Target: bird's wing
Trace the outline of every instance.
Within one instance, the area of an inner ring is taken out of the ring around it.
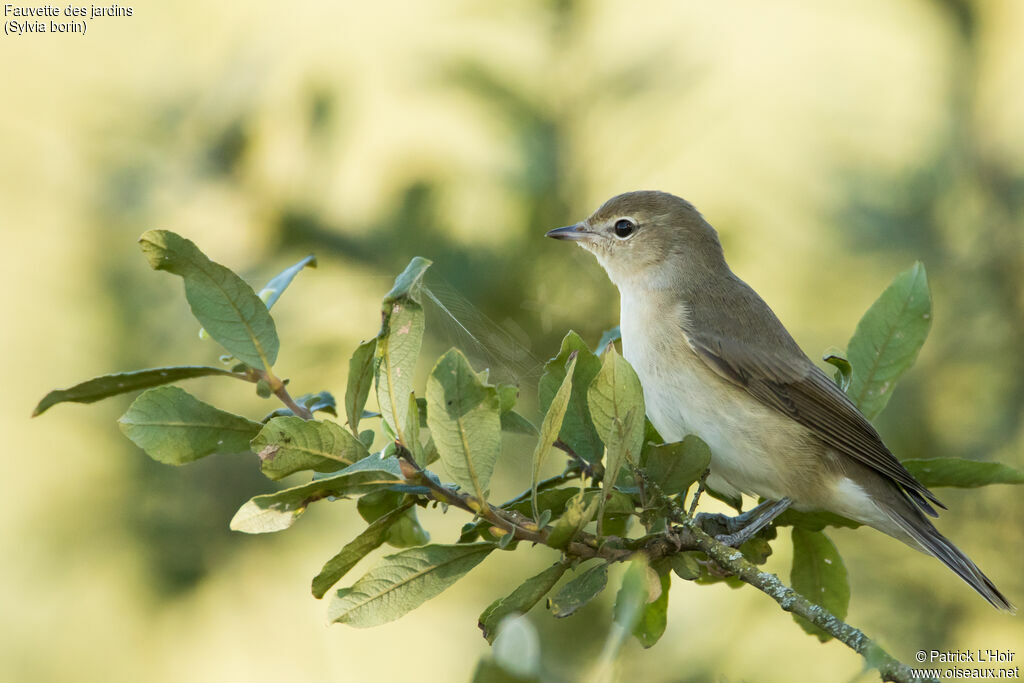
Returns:
[[[926,512],[936,515],[927,500],[944,507],[889,451],[874,428],[839,387],[804,354],[766,304],[745,284],[737,280],[744,290],[741,297],[729,297],[729,305],[724,307],[722,301],[708,303],[717,306],[718,315],[700,317],[701,307],[691,308],[691,316],[683,330],[687,343],[709,368],[728,381],[744,389],[762,403],[788,416],[808,428],[823,442],[840,453],[850,456],[896,483]],[[722,313],[729,312],[729,320],[722,326]]]

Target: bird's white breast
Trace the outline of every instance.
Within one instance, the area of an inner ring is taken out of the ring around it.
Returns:
[[[805,431],[803,427],[761,404],[742,389],[731,384],[713,372],[687,344],[683,331],[689,313],[683,303],[659,292],[644,291],[632,292],[627,288],[620,288],[622,299],[620,323],[624,355],[637,372],[642,384],[648,418],[666,441],[678,441],[688,434],[697,435],[709,445],[712,455],[710,486],[724,493],[745,492],[776,500],[793,494],[794,479],[801,476],[801,457],[784,464],[778,458],[791,451],[794,440],[799,441]]]

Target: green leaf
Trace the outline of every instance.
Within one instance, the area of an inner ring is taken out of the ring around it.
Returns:
[[[539,681],[540,669],[540,641],[536,630],[528,619],[522,616],[508,616],[497,627],[497,637],[494,641],[492,651],[493,660],[505,671],[520,681]]]
[[[834,379],[837,385],[844,392],[848,391],[852,376],[852,367],[844,354],[835,348],[827,350],[822,359],[836,368]]]
[[[498,384],[497,388],[500,404],[501,431],[532,436],[538,435],[537,428],[526,418],[513,410],[518,399],[519,391],[518,386],[511,384]]]
[[[194,243],[172,232],[160,230],[149,230],[138,240],[151,267],[157,270],[164,270],[183,277],[188,302],[194,315],[210,336],[241,361],[252,367],[270,369],[278,356],[279,342],[274,322],[265,304],[242,279],[229,269],[208,259]]]
[[[152,458],[163,463],[178,465],[188,463],[214,453],[233,453],[249,451],[249,443],[260,429],[259,423],[218,409],[197,399],[178,387],[170,386],[148,390],[137,398],[119,420],[119,426],[123,433]]]
[[[994,484],[1024,484],[1024,472],[1002,463],[986,462],[954,458],[937,458],[933,459],[909,459],[901,462],[926,488],[943,487],[974,488]]]
[[[416,408],[416,412],[418,416],[419,428],[426,428],[427,426],[426,418],[427,412],[427,402],[425,398],[415,398]],[[411,409],[411,403],[410,405],[410,411]]]
[[[621,586],[616,598],[614,610],[614,622],[619,625],[627,632],[631,632],[640,618],[642,607],[649,602],[650,594],[650,568],[643,556],[638,554],[631,560],[623,577]]]
[[[334,422],[307,420],[297,417],[277,417],[268,422],[252,441],[252,449],[258,453],[263,474],[275,481],[301,470],[313,470],[319,472],[334,472],[342,469],[369,455],[366,447],[351,434]]]
[[[564,618],[573,614],[601,593],[607,584],[608,572],[608,565],[602,562],[581,573],[563,586],[549,604],[549,608],[556,618]]]
[[[645,607],[652,598],[651,573],[653,573],[642,554],[638,554],[631,560],[623,577],[621,585],[616,597],[614,608],[614,625],[610,631],[601,655],[601,660],[607,662],[614,661],[626,639],[637,627],[644,612]]]
[[[496,387],[499,396],[500,410],[502,414],[512,410],[515,406],[518,399],[519,388],[513,384],[507,384],[499,383]]]
[[[848,395],[868,419],[873,419],[884,409],[900,376],[913,365],[929,331],[932,316],[930,293],[923,264],[917,262],[909,269],[898,275],[860,320],[848,346],[848,357],[853,370]]]
[[[700,478],[709,465],[711,457],[710,448],[698,437],[689,434],[683,441],[666,444],[646,444],[645,449],[647,454],[646,461],[646,475],[659,486],[664,494],[671,496],[685,491]]]
[[[581,493],[574,496],[569,502],[563,515],[555,522],[547,540],[548,545],[555,548],[566,548],[593,518],[598,511],[604,496],[589,497]]]
[[[422,467],[427,466],[423,446],[420,440],[420,424],[418,404],[414,394],[410,392],[408,402],[408,407],[406,427],[404,433],[406,439],[400,443],[412,454],[414,461]]]
[[[389,529],[385,538],[385,542],[394,547],[403,548],[427,544],[430,539],[430,535],[419,523],[416,510],[412,508],[407,510]],[[366,522],[371,523],[405,503],[405,494],[399,491],[378,491],[361,496],[357,502],[357,508],[360,515]]]
[[[387,557],[349,588],[337,591],[328,611],[329,621],[336,623],[345,623],[358,628],[375,626],[395,620],[439,594],[479,564],[495,548],[490,542],[458,545],[430,545],[409,549]]]
[[[613,489],[621,467],[627,462],[638,463],[643,443],[645,406],[640,381],[628,362],[616,352],[614,346],[609,346],[604,356],[602,367],[588,389],[587,398],[595,428],[606,446],[607,457],[602,485],[607,497]],[[603,496],[599,514],[603,517],[604,498]]]
[[[587,396],[592,419],[598,434],[604,441],[616,430],[615,420],[624,425],[630,412],[643,416],[645,411],[641,384],[635,372],[626,360],[610,347],[606,353],[599,372],[594,378],[588,389]],[[630,429],[625,434],[624,445],[635,462],[639,458],[644,432],[644,423],[642,419],[631,420]]]
[[[304,513],[309,504],[325,498],[366,493],[387,488],[403,480],[397,458],[391,457],[382,459],[377,455],[372,455],[361,460],[332,476],[315,479],[309,483],[273,493],[254,497],[241,506],[231,521],[230,529],[246,533],[264,533],[280,531],[289,527]]]
[[[841,620],[846,618],[850,596],[850,591],[846,568],[836,548],[829,538],[822,532],[794,528],[792,533],[793,543],[793,561],[791,577],[791,584],[794,590],[812,602],[824,608]],[[793,614],[794,618],[806,632],[819,638],[822,643],[828,641],[832,636],[798,615]]]
[[[602,532],[607,535],[625,536],[628,529],[629,521],[635,510],[634,500],[627,494],[614,489],[606,498],[601,520]],[[587,500],[596,499],[604,494],[598,490],[590,490],[583,493]]]
[[[335,399],[331,393],[327,391],[316,392],[318,393],[304,394],[294,399],[296,403],[308,409],[311,413],[324,412],[337,417],[336,404]],[[282,407],[273,411],[267,415],[261,420],[264,424],[276,417],[294,416],[294,414],[288,407]]]
[[[536,575],[528,579],[510,594],[493,602],[480,616],[478,624],[488,642],[493,642],[497,632],[497,625],[506,617],[513,614],[526,614],[555,586],[568,567],[564,563],[558,562]]]
[[[575,332],[570,331],[563,339],[559,353],[545,364],[544,372],[538,384],[539,399],[541,410],[546,413],[565,377],[570,355],[576,353],[576,364],[573,371],[572,390],[560,432],[558,437],[581,457],[592,463],[600,461],[604,451],[604,446],[595,429],[587,403],[587,391],[592,381],[601,368],[601,361]]]
[[[315,256],[311,254],[290,266],[271,279],[258,294],[258,297],[265,302],[267,309],[271,309],[299,272],[305,267],[316,268],[317,264]]]
[[[389,545],[396,548],[406,548],[426,545],[431,539],[430,533],[422,526],[418,519],[417,509],[413,507],[400,516],[396,523],[389,529],[385,541]]]
[[[433,261],[418,256],[413,258],[403,271],[397,277],[392,288],[383,300],[385,304],[408,298],[420,304],[423,284],[423,277]]]
[[[364,557],[384,543],[391,528],[412,506],[414,502],[410,501],[374,520],[369,526],[352,541],[344,546],[340,552],[325,563],[319,574],[312,581],[312,594],[320,600],[341,578]]]
[[[511,673],[504,668],[491,657],[485,656],[479,660],[470,683],[542,683],[539,677],[522,678]]]
[[[273,393],[269,383],[266,379],[260,378],[256,384],[256,394],[261,398],[268,399]]]
[[[772,554],[773,550],[770,542],[777,537],[777,529],[773,526],[769,526],[764,529],[738,547],[738,549],[746,560],[756,565],[763,565]]]
[[[361,419],[373,380],[374,362],[377,340],[373,338],[360,344],[349,361],[349,368],[345,398],[345,408],[349,426],[356,433]]]
[[[616,326],[605,331],[602,335],[600,339],[595,353],[599,356],[604,353],[607,347],[616,341],[621,339],[621,333],[620,326]]]
[[[544,461],[553,449],[559,433],[566,412],[572,389],[572,379],[576,362],[576,356],[572,355],[565,371],[566,375],[552,400],[543,420],[537,444],[533,456],[533,462],[531,486],[534,520],[539,519],[540,512],[537,503],[537,486],[541,469]]]
[[[56,404],[67,402],[73,402],[86,404],[117,395],[163,385],[191,378],[217,375],[238,377],[231,372],[221,368],[205,366],[173,366],[106,375],[88,380],[66,389],[54,390],[50,392],[41,400],[32,413],[32,417],[38,416]]]
[[[376,380],[377,396],[383,419],[400,441],[405,441],[404,429],[407,422],[408,396],[412,391],[416,363],[421,349],[424,326],[424,313],[421,305],[422,277],[432,262],[416,256],[396,279],[394,286],[382,301],[382,328],[378,335],[374,355],[374,371]]]
[[[536,436],[538,433],[537,427],[525,417],[515,411],[511,410],[500,414],[500,419],[501,431],[506,432],[520,434],[528,436]]]
[[[657,577],[660,587],[657,598],[646,603],[641,609],[640,615],[632,631],[634,635],[645,649],[649,648],[656,644],[663,634],[667,626],[667,617],[668,599],[671,582],[671,574],[667,572]],[[648,580],[651,581],[653,572],[648,572]]]
[[[426,394],[428,405],[427,422],[440,457],[453,481],[465,490],[473,492],[481,501],[485,500],[492,473],[500,451],[500,432],[499,401],[496,388],[482,383],[463,354],[455,348],[441,357],[428,378]]]
[[[699,553],[693,552],[674,553],[669,558],[669,563],[674,573],[682,579],[690,581],[697,579],[701,574],[700,566],[697,561]]]

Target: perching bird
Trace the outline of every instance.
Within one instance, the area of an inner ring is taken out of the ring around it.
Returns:
[[[644,191],[616,195],[580,224],[549,231],[546,236],[573,241],[594,254],[621,294],[620,322],[623,353],[641,380],[649,420],[667,442],[695,433],[709,445],[712,455],[708,486],[725,494],[748,493],[772,501],[756,524],[762,526],[791,505],[797,510],[827,510],[875,528],[941,560],[997,608],[1013,612],[1015,608],[974,563],[935,528],[925,515],[937,516],[932,504],[943,507],[932,493],[911,475],[886,447],[877,432],[837,385],[804,354],[766,303],[728,267],[716,232],[689,202],[664,192]]]

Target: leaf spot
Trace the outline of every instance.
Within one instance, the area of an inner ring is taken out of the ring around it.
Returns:
[[[263,462],[273,460],[279,450],[279,446],[275,445],[269,445],[258,453],[258,458]]]
[[[398,329],[396,333],[397,335],[401,335],[408,334],[411,329],[411,321],[407,321],[405,325]]]

